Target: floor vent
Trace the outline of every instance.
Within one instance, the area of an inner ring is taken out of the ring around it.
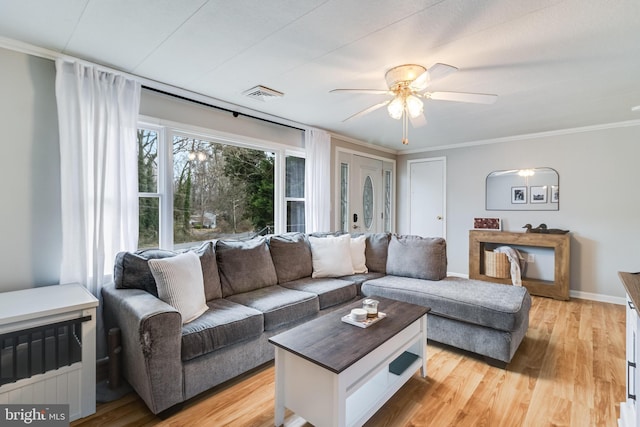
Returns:
[[[265,102],[270,101],[274,99],[283,97],[284,93],[262,86],[258,85],[242,93],[247,97]]]

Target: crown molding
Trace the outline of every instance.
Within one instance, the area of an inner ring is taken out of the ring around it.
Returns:
[[[399,151],[397,155],[404,155],[443,150],[462,148],[502,143],[518,142],[531,139],[542,138],[603,130],[628,127],[640,126],[640,119],[595,125],[534,133],[524,134],[505,137],[473,141],[456,144],[449,144],[425,148]]]
[[[397,150],[389,148],[379,145],[369,143],[350,137],[345,136],[334,132],[329,132],[331,138],[333,138],[349,143],[365,147],[374,150],[391,154],[395,155],[402,154]]]
[[[255,110],[230,103],[205,95],[175,86],[150,79],[98,63],[75,57],[59,52],[4,37],[0,37],[0,48],[4,48],[10,50],[54,61],[60,58],[65,60],[77,62],[98,68],[107,72],[118,74],[137,81],[144,86],[174,95],[213,106],[234,111],[250,117],[266,120],[274,123],[306,130],[316,129],[314,127]]]

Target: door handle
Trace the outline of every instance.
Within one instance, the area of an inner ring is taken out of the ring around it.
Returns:
[[[439,215],[435,218],[438,220],[442,220],[444,218],[440,215]]]
[[[353,215],[353,221],[354,223],[358,221],[358,216],[355,212]]]
[[[636,364],[635,362],[627,361],[627,384],[631,384],[630,378],[631,380],[632,376],[630,371],[632,367],[634,370],[634,375],[635,373]],[[636,400],[635,379],[635,377],[633,382],[634,386],[633,394],[632,392],[631,394],[631,390],[627,390],[628,399],[629,398],[635,401]]]

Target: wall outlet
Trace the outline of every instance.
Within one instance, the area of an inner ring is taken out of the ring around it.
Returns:
[[[529,253],[528,255],[527,253],[527,258],[526,262],[529,263],[535,263],[535,255],[531,253]]]

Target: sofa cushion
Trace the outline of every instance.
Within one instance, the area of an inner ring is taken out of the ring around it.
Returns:
[[[196,254],[199,256],[203,274],[205,297],[207,301],[223,297],[222,296],[222,291],[216,258],[214,247],[214,242],[209,241],[202,244],[199,248],[195,249]]]
[[[404,236],[392,235],[389,245],[386,269],[387,274],[391,275],[415,278],[429,280],[440,280],[446,277],[447,268],[446,247],[446,243],[444,239],[440,238],[428,238],[417,236]]]
[[[365,250],[366,264],[369,272],[373,272],[386,273],[386,268],[390,235],[389,233],[370,233],[366,235],[366,245]]]
[[[361,293],[361,286],[365,281],[379,278],[384,276],[385,274],[378,272],[370,272],[366,273],[356,274],[346,276],[342,276],[338,279],[348,281],[355,284],[357,293],[359,296]]]
[[[193,321],[208,309],[206,303],[202,270],[199,258],[194,252],[186,252],[172,257],[160,259],[152,259],[148,261],[149,267],[155,279],[159,298],[180,312],[183,324]]]
[[[183,361],[189,360],[202,355],[233,344],[260,336],[263,331],[263,317],[262,313],[254,309],[223,299],[215,299],[207,302],[209,310],[192,322],[182,327],[182,341],[181,356]]]
[[[265,238],[261,237],[247,241],[217,241],[215,249],[224,298],[238,293],[242,293],[277,284],[277,274]]]
[[[523,316],[528,316],[531,300],[526,288],[455,277],[447,277],[443,280],[433,281],[387,275],[381,278],[367,281],[362,286],[362,293],[367,296],[379,296],[416,304],[432,308],[428,316],[435,315],[445,317],[504,331],[513,331],[521,324]]]
[[[159,249],[149,249],[133,252],[121,252],[116,255],[114,266],[114,283],[116,288],[121,289],[139,289],[147,291],[157,297],[158,295],[156,284],[148,264],[148,259],[161,259],[176,256],[175,252]]]
[[[311,251],[309,244],[303,233],[291,233],[288,234],[272,236],[269,240],[269,248],[278,279],[278,283],[283,283],[302,278],[311,276],[313,269]]]
[[[309,277],[281,284],[281,286],[291,289],[312,293],[318,296],[320,310],[349,301],[355,298],[357,294],[357,288],[355,283],[348,281],[332,278],[312,278]]]
[[[351,259],[351,250],[350,245],[351,237],[347,234],[339,236],[315,237],[309,235],[309,241],[311,248],[313,269],[312,278],[331,277],[336,277],[353,274],[353,267]]]
[[[281,326],[294,323],[297,321],[316,314],[319,312],[319,304],[318,297],[314,294],[285,288],[278,285],[275,285],[240,294],[236,294],[227,298],[228,300],[256,309],[264,314],[264,327],[265,331],[276,329]]]

